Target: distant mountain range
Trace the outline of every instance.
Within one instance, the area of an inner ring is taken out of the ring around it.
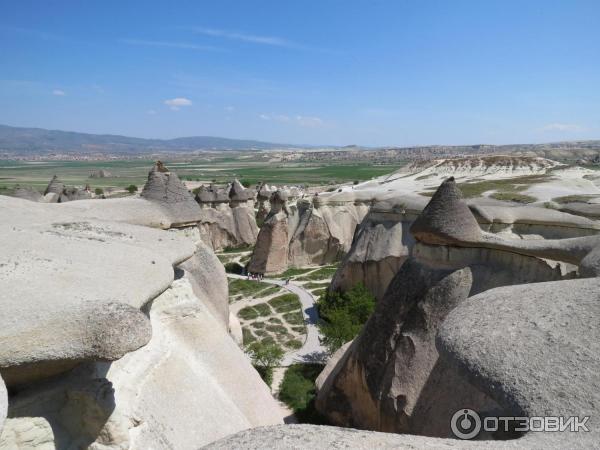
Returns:
[[[57,153],[70,153],[91,154],[96,153],[127,154],[161,152],[219,151],[262,150],[267,150],[297,148],[296,146],[251,140],[245,140],[206,136],[187,137],[171,139],[149,139],[129,137],[117,135],[104,135],[35,128],[25,128],[0,125],[0,153],[15,154],[19,155]]]

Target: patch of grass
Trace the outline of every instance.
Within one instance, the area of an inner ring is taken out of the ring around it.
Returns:
[[[290,349],[296,350],[301,348],[303,344],[300,340],[296,339],[290,339],[284,343],[284,346]]]
[[[266,283],[251,280],[235,279],[230,279],[228,283],[229,285],[229,292],[230,296],[236,295],[240,294],[247,297],[251,297],[256,293],[271,287],[271,285]]]
[[[541,183],[549,181],[553,179],[550,175],[544,174],[538,175],[530,175],[507,179],[491,180],[474,181],[459,183],[458,186],[466,198],[479,197],[485,192],[490,191],[517,192],[523,191],[533,184]]]
[[[256,329],[260,329],[265,328],[266,324],[264,323],[266,322],[259,321],[251,323],[251,327]]]
[[[290,328],[297,333],[305,333],[306,331],[305,327],[303,326],[294,326]]]
[[[525,204],[530,203],[536,202],[538,199],[532,196],[527,195],[518,193],[510,192],[495,192],[489,196],[497,200],[506,201]]]
[[[567,195],[569,196],[564,196],[553,198],[552,200],[557,203],[561,204],[572,203],[588,203],[588,201],[599,196],[596,195]]]
[[[301,277],[300,277],[295,280],[300,281],[305,281],[326,280],[332,278],[338,268],[334,267],[325,267]]]
[[[267,316],[272,314],[272,311],[268,304],[264,303],[263,303],[258,304],[253,306],[259,316]]]
[[[329,284],[329,282],[310,282],[303,284],[302,287],[308,290],[320,288],[327,288]]]
[[[322,424],[327,424],[326,420],[318,413],[315,407],[316,390],[314,382],[325,366],[318,364],[293,364],[286,371],[280,388],[279,399],[291,408],[300,423]]]
[[[227,247],[223,249],[221,253],[239,253],[247,251],[251,251],[254,247],[251,245],[241,245],[243,246],[233,247]]]
[[[269,296],[273,294],[275,294],[281,291],[281,289],[277,286],[270,286],[270,287],[264,290],[257,293],[252,297],[256,298],[260,298]]]
[[[282,322],[279,318],[275,317],[272,317],[268,319],[268,322],[271,323],[278,324],[282,324]]]
[[[259,315],[255,308],[251,306],[250,306],[242,308],[238,313],[238,316],[243,319],[246,320],[250,320],[255,319],[259,317]]]
[[[297,310],[301,308],[301,304],[299,298],[296,294],[288,293],[274,298],[268,301],[269,305],[270,305],[279,313],[283,313],[292,311]]]
[[[283,317],[286,322],[291,325],[300,325],[304,324],[304,319],[303,314],[299,311],[293,311],[295,312],[290,312],[283,314]]]
[[[243,345],[245,346],[251,343],[256,341],[256,338],[250,330],[246,328],[242,328],[243,340]]]
[[[327,288],[321,288],[323,289],[319,289],[313,290],[312,289],[311,294],[317,297],[318,297],[327,292]]]
[[[278,334],[289,334],[286,327],[282,325],[267,325],[265,329],[269,331]]]
[[[289,278],[304,274],[313,270],[315,269],[313,268],[290,268],[285,271],[279,274],[275,275],[272,276],[275,278]]]

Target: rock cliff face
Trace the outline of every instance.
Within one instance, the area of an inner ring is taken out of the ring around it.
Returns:
[[[367,286],[377,299],[381,299],[391,280],[409,255],[414,254],[434,266],[445,267],[458,267],[466,261],[483,261],[477,267],[476,292],[500,285],[562,279],[569,272],[575,270],[574,266],[561,263],[556,270],[557,263],[507,252],[498,252],[490,248],[466,249],[433,247],[420,245],[415,248],[415,240],[408,230],[425,206],[423,199],[403,192],[390,192],[394,197],[375,202],[357,230],[350,249],[332,280],[331,289],[345,291],[360,281]],[[509,239],[518,240],[562,239],[595,235],[600,232],[600,224],[592,220],[549,209],[529,206],[507,207],[482,204],[475,201],[468,204],[468,208],[481,229]],[[445,210],[438,216],[441,222],[450,223],[450,218]],[[494,267],[496,281],[491,281],[491,272],[485,275],[486,267]],[[460,223],[454,226],[461,231],[468,229],[467,224]]]
[[[184,194],[171,195],[176,177],[156,166],[153,183],[165,188],[150,201],[143,198],[47,204],[0,196],[0,209],[5,213],[0,228],[0,288],[3,312],[0,316],[0,420],[0,448],[101,448],[106,449],[195,448],[234,432],[254,426],[282,423],[283,415],[267,387],[230,336],[226,273],[213,252],[201,242],[197,227],[167,231],[159,229],[186,222],[191,209],[184,207],[182,220],[177,207],[187,201]],[[10,391],[6,410],[4,382]]]
[[[547,415],[593,415],[598,403],[588,397],[600,384],[600,376],[592,368],[597,366],[600,349],[583,329],[600,315],[594,286],[598,285],[600,236],[583,236],[575,238],[522,240],[482,231],[453,180],[449,179],[441,186],[409,230],[416,241],[413,252],[394,277],[371,317],[358,337],[333,358],[317,381],[318,389],[317,408],[335,424],[369,429],[443,437],[451,437],[450,422],[455,411],[468,407],[483,415],[534,416],[542,411]],[[548,446],[560,448],[560,439],[568,439],[576,446],[593,438],[582,433],[571,436],[531,433],[521,443],[548,442]],[[571,377],[580,373],[587,374],[570,385]],[[570,265],[577,269],[577,273],[563,271]],[[581,348],[581,352],[572,350],[571,344]],[[576,276],[593,278],[567,280]],[[565,266],[553,267],[560,260]]]
[[[370,201],[350,195],[319,194],[310,198],[301,198],[295,201],[291,200],[287,191],[281,190],[271,195],[270,209],[259,234],[249,267],[252,272],[274,273],[283,271],[289,267],[298,267],[310,265],[322,265],[340,260],[350,247],[355,230],[369,209]]]
[[[254,192],[244,187],[236,180],[224,190],[211,186],[202,186],[195,197],[201,209],[201,218],[198,224],[203,241],[214,250],[221,250],[227,247],[237,247],[254,245],[258,234],[254,208]]]

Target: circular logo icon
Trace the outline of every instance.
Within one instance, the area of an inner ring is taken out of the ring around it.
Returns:
[[[470,409],[462,409],[455,412],[451,420],[451,428],[453,433],[457,438],[467,440],[472,439],[478,435],[481,429],[481,419],[477,412]]]

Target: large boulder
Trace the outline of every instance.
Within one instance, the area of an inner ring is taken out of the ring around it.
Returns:
[[[23,390],[11,398],[10,419],[0,441],[0,449],[19,448],[32,440],[56,443],[58,448],[164,449],[179,448],[195,448],[247,428],[283,423],[283,412],[245,356],[207,306],[196,297],[189,278],[183,276],[151,303],[147,309],[153,329],[152,338],[146,346],[112,363],[90,363],[80,366],[68,375],[56,380],[50,380],[31,389]],[[226,295],[218,301],[227,301]]]
[[[1,208],[8,213],[0,228],[0,240],[3,251],[0,257],[0,289],[3,293],[3,306],[7,312],[0,317],[0,337],[3,344],[0,350],[0,373],[8,385],[22,384],[63,372],[86,360],[113,360],[144,345],[150,338],[150,325],[140,308],[167,288],[173,280],[173,266],[195,254],[195,246],[187,240],[166,232],[125,224],[78,220],[65,213],[61,206],[28,202],[8,197],[0,197]]]
[[[468,296],[472,285],[472,275],[468,268],[455,271],[431,269],[409,258],[391,282],[385,295],[378,303],[375,311],[360,334],[337,363],[327,380],[323,380],[316,404],[320,412],[328,417],[333,424],[391,432],[399,432],[444,437],[451,436],[449,416],[466,404],[485,410],[497,407],[495,403],[460,377],[455,370],[439,359],[435,344],[436,333],[448,312]]]

